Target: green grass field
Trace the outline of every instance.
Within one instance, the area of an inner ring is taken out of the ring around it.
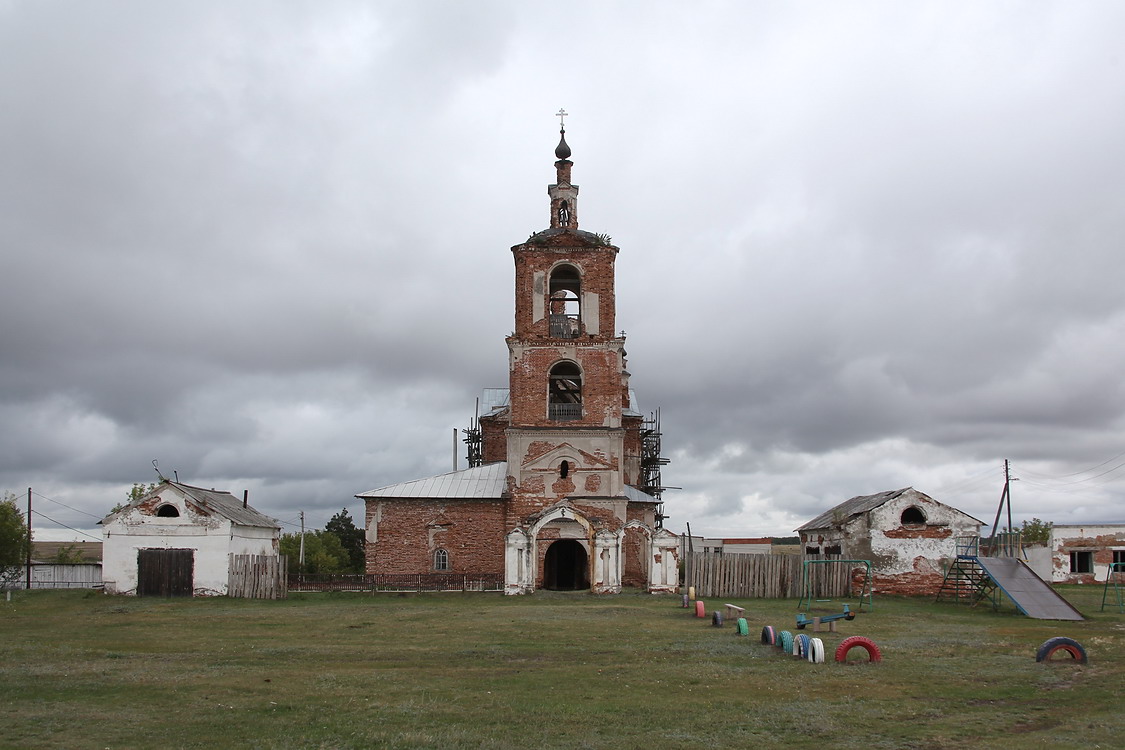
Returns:
[[[876,598],[874,610],[839,625],[839,634],[822,633],[830,663],[814,665],[759,644],[761,626],[794,630],[795,600],[740,600],[752,628],[748,638],[689,615],[676,598],[629,593],[607,597],[543,592],[526,598],[483,594],[363,595],[297,594],[284,601],[139,599],[82,591],[15,592],[11,602],[0,601],[0,746],[26,748],[244,747],[249,748],[511,748],[731,748],[735,747],[904,748],[1120,747],[1125,736],[1125,711],[1118,691],[1125,685],[1125,615],[1100,608],[1102,588],[1065,587],[1062,593],[1091,619],[1083,623],[1038,622],[1016,614],[912,599]],[[1089,665],[1035,663],[1037,646],[1055,634],[1074,637],[1089,651]],[[883,663],[831,664],[834,646],[847,635],[867,635],[883,649]]]

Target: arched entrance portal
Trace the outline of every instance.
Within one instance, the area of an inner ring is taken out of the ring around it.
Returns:
[[[588,555],[581,543],[571,538],[552,542],[546,551],[544,561],[543,588],[553,590],[581,590],[589,588],[588,571]]]

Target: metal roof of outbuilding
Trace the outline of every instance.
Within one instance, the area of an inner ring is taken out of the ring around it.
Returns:
[[[864,496],[856,496],[828,510],[796,529],[798,532],[816,529],[828,528],[840,524],[853,517],[871,511],[889,501],[897,498],[907,492],[912,491],[929,499],[934,500],[910,487]],[[979,524],[983,522],[954,508],[956,512],[961,513]]]

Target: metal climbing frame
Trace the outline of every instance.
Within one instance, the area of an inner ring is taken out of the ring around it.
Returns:
[[[802,609],[807,599],[810,610],[814,599],[809,565],[837,564],[852,564],[865,566],[865,575],[860,590],[858,611],[862,611],[865,601],[870,609],[873,609],[871,569],[871,562],[867,560],[827,559],[823,560],[803,560],[802,575],[802,596],[798,603],[797,609]],[[851,576],[849,570],[849,591],[851,584]]]
[[[1115,562],[1110,564],[1107,574],[1107,578],[1103,592],[1101,611],[1105,611],[1109,590],[1112,583],[1115,594],[1116,602],[1119,614],[1125,612],[1125,600],[1123,600],[1123,595],[1122,588],[1125,582],[1117,577],[1116,574],[1120,574],[1125,575],[1125,562]]]

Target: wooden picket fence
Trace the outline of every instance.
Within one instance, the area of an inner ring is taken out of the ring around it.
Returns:
[[[757,598],[797,598],[802,596],[802,569],[804,560],[838,560],[838,556],[811,555],[735,554],[717,554],[705,552],[692,552],[687,555],[685,570],[685,585],[694,586],[697,597]],[[849,592],[851,567],[846,564],[809,566],[810,581],[816,598],[835,598],[847,596]]]
[[[241,555],[231,554],[228,578],[228,596],[237,598],[282,599],[287,597],[287,555]]]

